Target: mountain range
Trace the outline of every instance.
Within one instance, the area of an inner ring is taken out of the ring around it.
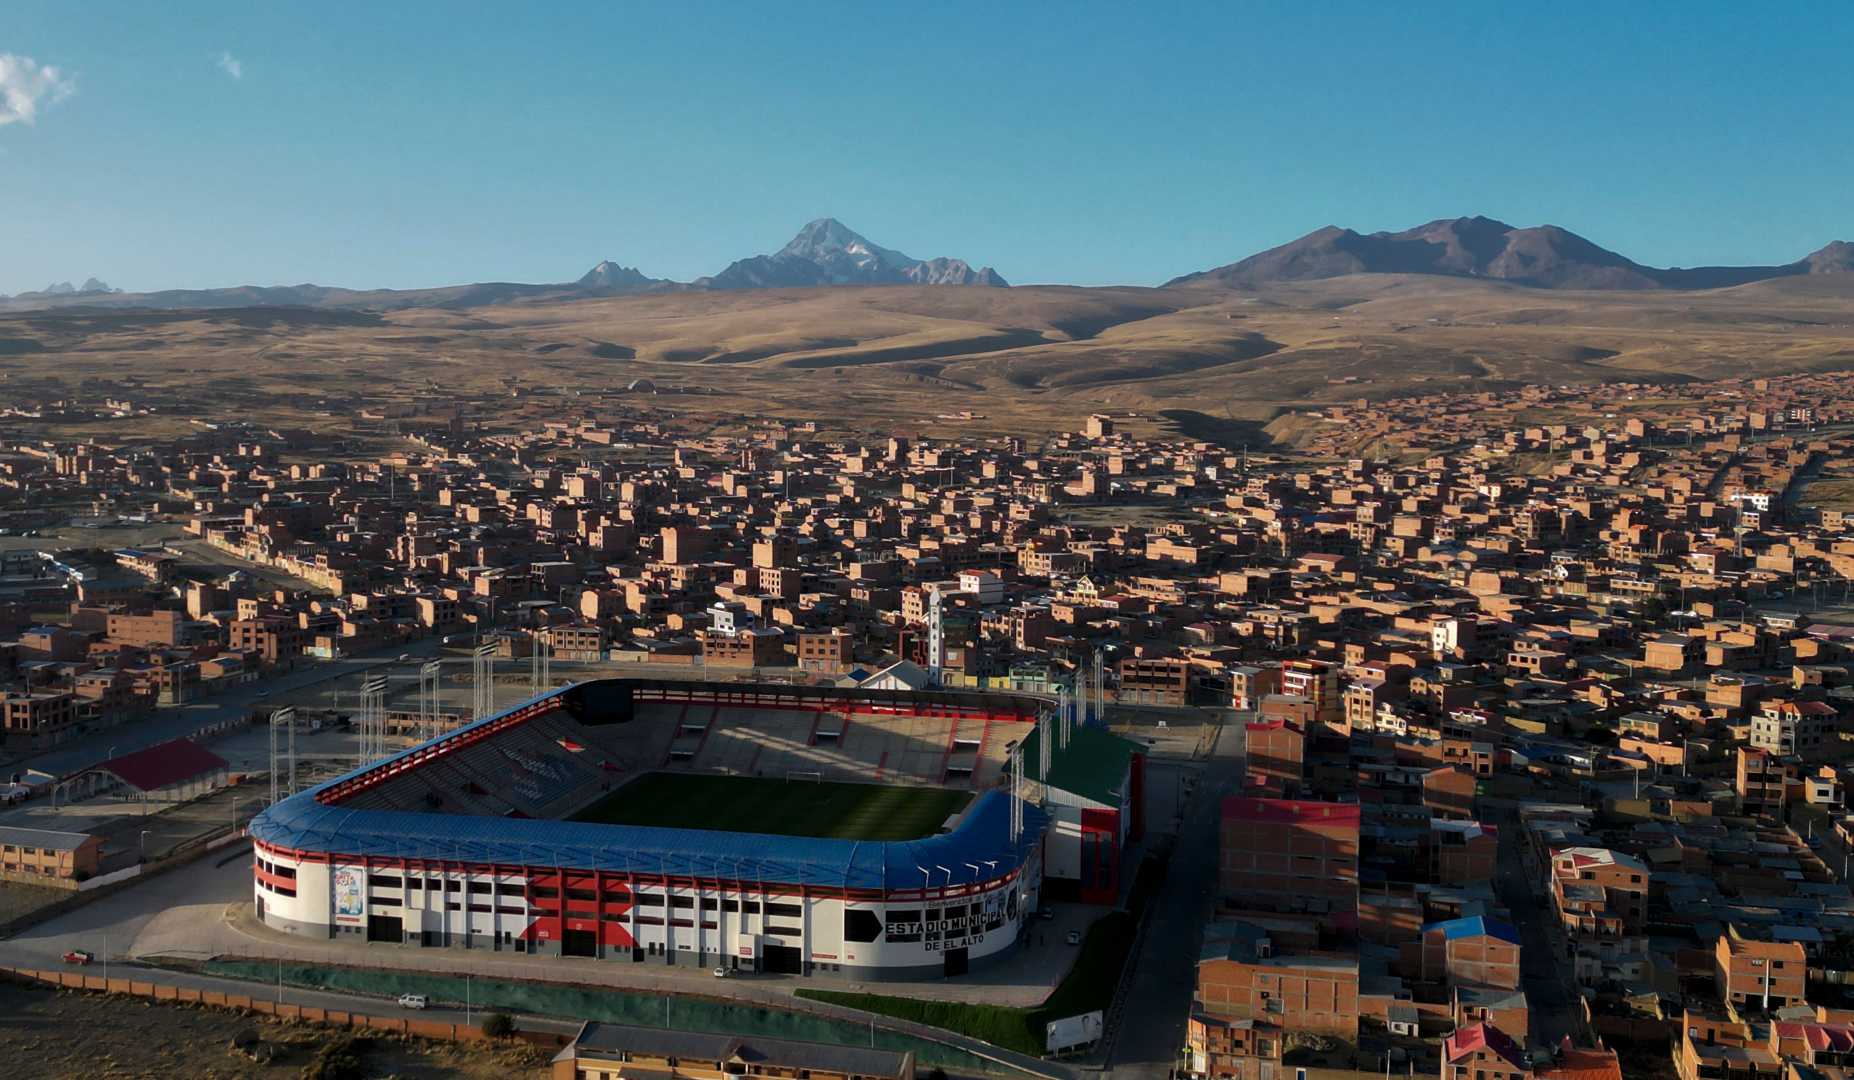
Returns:
[[[1164,287],[1247,289],[1363,274],[1425,275],[1493,281],[1534,288],[1573,290],[1685,290],[1723,288],[1780,278],[1854,272],[1854,244],[1838,240],[1797,261],[1781,265],[1660,268],[1640,264],[1558,226],[1515,227],[1484,216],[1442,219],[1399,232],[1367,233],[1332,225],[1233,263],[1171,279]],[[835,219],[823,218],[808,223],[779,251],[736,260],[720,272],[685,283],[653,277],[613,261],[602,261],[575,281],[547,284],[487,282],[408,290],[355,290],[313,284],[123,293],[92,277],[79,288],[65,282],[0,300],[0,311],[74,306],[173,310],[280,306],[348,309],[463,308],[522,301],[557,301],[653,293],[863,285],[1008,286],[996,270],[946,256],[922,260],[874,243]]]
[[[686,283],[647,276],[639,270],[605,259],[574,281],[549,284],[490,282],[407,290],[356,290],[310,284],[123,293],[91,278],[80,290],[66,283],[0,300],[0,311],[72,306],[176,309],[287,306],[324,308],[397,309],[424,307],[462,308],[527,300],[567,300],[659,292],[860,285],[926,285],[1006,287],[1008,283],[991,267],[976,269],[962,259],[942,257],[922,261],[874,243],[832,217],[812,221],[778,252],[737,260],[717,274]]]
[[[92,277],[85,280],[81,286],[74,286],[68,281],[49,284],[39,291],[18,294],[14,299],[22,299],[105,295],[121,292],[96,278]]]
[[[795,238],[776,253],[737,260],[717,275],[694,281],[696,287],[723,289],[818,286],[852,284],[895,284],[1007,286],[1007,282],[990,267],[975,270],[964,260],[941,257],[928,260],[917,260],[900,252],[874,244],[833,218],[821,218],[806,225]]]
[[[1854,244],[1837,241],[1795,262],[1774,266],[1720,266],[1664,269],[1642,265],[1555,225],[1518,228],[1483,216],[1436,220],[1404,231],[1364,233],[1329,225],[1293,241],[1230,264],[1173,279],[1166,286],[1213,285],[1239,288],[1371,273],[1419,274],[1496,280],[1540,288],[1598,290],[1703,289],[1730,287],[1774,278],[1854,271]]]

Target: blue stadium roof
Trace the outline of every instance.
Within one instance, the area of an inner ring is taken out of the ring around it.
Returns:
[[[949,833],[910,841],[864,841],[391,810],[363,810],[318,803],[315,794],[364,770],[358,770],[276,803],[251,821],[248,833],[258,841],[277,847],[352,856],[460,861],[697,877],[836,888],[906,890],[920,887],[929,875],[934,886],[963,885],[996,877],[1019,866],[1047,823],[1047,816],[1033,804],[1024,807],[1024,836],[1014,845],[1009,838],[1010,793],[998,788],[979,795]]]

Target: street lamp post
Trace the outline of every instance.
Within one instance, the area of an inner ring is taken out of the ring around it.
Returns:
[[[466,1027],[471,1023],[471,988],[473,975],[466,973]]]
[[[149,834],[150,830],[145,829],[140,830],[139,843],[139,861],[145,863],[146,859],[146,838]]]

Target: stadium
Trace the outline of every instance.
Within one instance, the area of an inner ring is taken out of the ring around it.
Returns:
[[[1010,952],[1026,920],[1051,895],[1106,902],[1118,894],[1121,848],[1139,834],[1143,761],[1132,742],[1056,718],[1051,702],[1019,696],[624,679],[577,683],[463,727],[274,804],[251,823],[257,917],[276,930],[326,940],[488,950],[865,979],[953,976]]]

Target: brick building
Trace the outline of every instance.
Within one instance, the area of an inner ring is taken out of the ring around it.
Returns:
[[[1746,939],[1732,926],[1719,936],[1714,948],[1714,980],[1720,997],[1736,1008],[1762,1013],[1805,1002],[1808,964],[1802,944],[1795,942],[1765,942]]]
[[[1308,1032],[1356,1040],[1359,1020],[1359,964],[1356,954],[1312,953],[1285,954],[1275,949],[1266,929],[1252,922],[1232,920],[1208,925],[1197,969],[1197,1001],[1199,1010],[1210,1016],[1264,1022],[1287,1032]]]
[[[1275,791],[1290,794],[1296,792],[1304,777],[1304,763],[1307,740],[1304,727],[1290,720],[1272,719],[1249,723],[1245,730],[1246,775],[1250,783],[1268,787]]]
[[[1224,799],[1221,808],[1219,878],[1220,895],[1240,904],[1274,910],[1329,913],[1352,921],[1358,909],[1358,868],[1361,815],[1359,805],[1313,801],[1235,796]]]
[[[1452,985],[1466,985],[1513,990],[1520,989],[1520,934],[1510,923],[1481,916],[1473,916],[1429,924],[1424,928],[1419,944],[1420,956],[1417,977],[1426,982],[1445,981]]]

